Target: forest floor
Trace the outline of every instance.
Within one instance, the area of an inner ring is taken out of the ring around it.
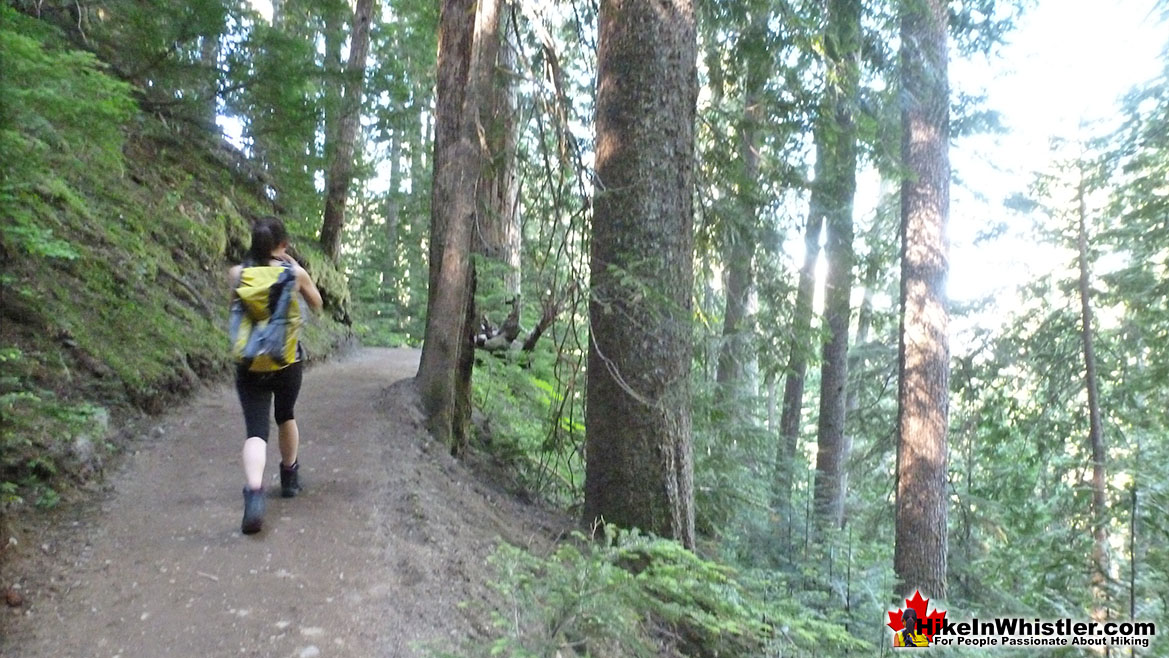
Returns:
[[[493,597],[487,584],[493,575],[485,560],[499,540],[540,550],[566,525],[564,519],[520,502],[427,439],[411,397],[419,352],[405,349],[364,349],[307,371],[297,408],[303,493],[292,500],[279,498],[275,426],[266,469],[268,496],[263,532],[249,536],[240,535],[242,418],[233,386],[217,386],[166,416],[152,419],[95,499],[54,512],[52,525],[21,529],[3,550],[0,585],[24,599],[18,607],[0,607],[0,656],[33,658],[272,657],[423,657],[427,646],[448,647],[483,630]]]

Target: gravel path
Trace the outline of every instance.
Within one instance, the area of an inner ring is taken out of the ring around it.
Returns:
[[[499,492],[425,439],[410,397],[419,353],[404,349],[366,349],[307,371],[296,413],[301,430],[302,496],[285,500],[278,496],[276,441],[269,446],[267,511],[263,532],[247,537],[240,534],[242,473],[238,462],[244,424],[233,386],[208,391],[174,414],[158,419],[111,479],[108,495],[57,515],[56,526],[25,537],[3,568],[4,586],[15,586],[25,600],[19,608],[0,609],[0,656],[8,658],[316,657],[424,656],[423,643],[447,644],[481,630],[484,606],[460,607],[460,601],[488,603],[484,559],[500,538],[520,545],[545,545],[560,522]]]

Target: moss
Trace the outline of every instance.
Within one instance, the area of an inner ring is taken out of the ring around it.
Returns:
[[[5,99],[10,121],[0,127],[0,159],[12,163],[0,180],[0,213],[11,219],[0,226],[0,255],[3,259],[0,340],[0,508],[21,498],[27,501],[55,501],[54,487],[90,471],[97,452],[74,450],[77,437],[90,436],[83,444],[105,446],[104,428],[110,415],[162,410],[165,403],[229,372],[224,271],[243,254],[251,218],[272,212],[271,204],[254,183],[219,164],[206,135],[179,132],[152,116],[134,110],[129,86],[112,78],[90,54],[73,51],[52,27],[1,6],[0,37],[6,54]],[[350,334],[335,318],[347,318],[349,294],[344,276],[306,240],[305,260],[333,311],[309,327],[305,344],[316,357],[329,353]]]
[[[4,257],[4,300],[0,330],[0,357],[6,356],[0,381],[0,455],[0,506],[17,501],[53,500],[52,490],[93,471],[94,451],[78,458],[71,452],[74,438],[92,432],[96,418],[163,410],[167,402],[192,391],[205,380],[220,381],[230,372],[224,271],[239,258],[249,238],[251,218],[272,212],[270,201],[255,192],[257,188],[217,163],[198,136],[181,134],[141,113],[117,128],[125,144],[101,154],[111,160],[98,167],[87,149],[47,150],[35,168],[14,172],[0,190],[5,212],[13,219],[0,234],[0,252]],[[349,294],[346,279],[307,239],[299,255],[320,286],[331,311],[309,325],[304,341],[312,356],[328,355],[352,334],[334,318],[348,317]],[[106,449],[105,436],[90,440]]]
[[[347,321],[350,315],[351,305],[350,292],[346,276],[313,243],[310,248],[298,250],[297,254],[301,261],[304,268],[310,273],[321,292],[327,306],[333,310],[333,317],[337,320]]]

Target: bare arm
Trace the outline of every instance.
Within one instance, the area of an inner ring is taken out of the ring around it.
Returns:
[[[235,265],[229,269],[227,278],[229,290],[229,299],[234,300],[234,289],[238,286],[242,269],[242,265]]]
[[[298,290],[302,295],[312,310],[319,311],[323,308],[323,301],[320,293],[308,272],[289,254],[283,253],[278,257],[291,266],[294,270],[298,285]]]
[[[305,300],[312,309],[319,312],[323,306],[323,301],[320,293],[310,276],[304,268],[297,266],[296,273],[299,289]]]

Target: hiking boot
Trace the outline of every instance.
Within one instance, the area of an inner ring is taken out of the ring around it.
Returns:
[[[290,466],[285,466],[281,461],[280,468],[281,496],[285,498],[295,497],[300,492],[301,488],[299,484],[298,472],[299,468],[299,460]]]
[[[244,502],[244,514],[241,526],[241,530],[243,534],[253,534],[259,532],[261,529],[265,505],[263,489],[255,490],[251,490],[245,486],[243,490]]]

